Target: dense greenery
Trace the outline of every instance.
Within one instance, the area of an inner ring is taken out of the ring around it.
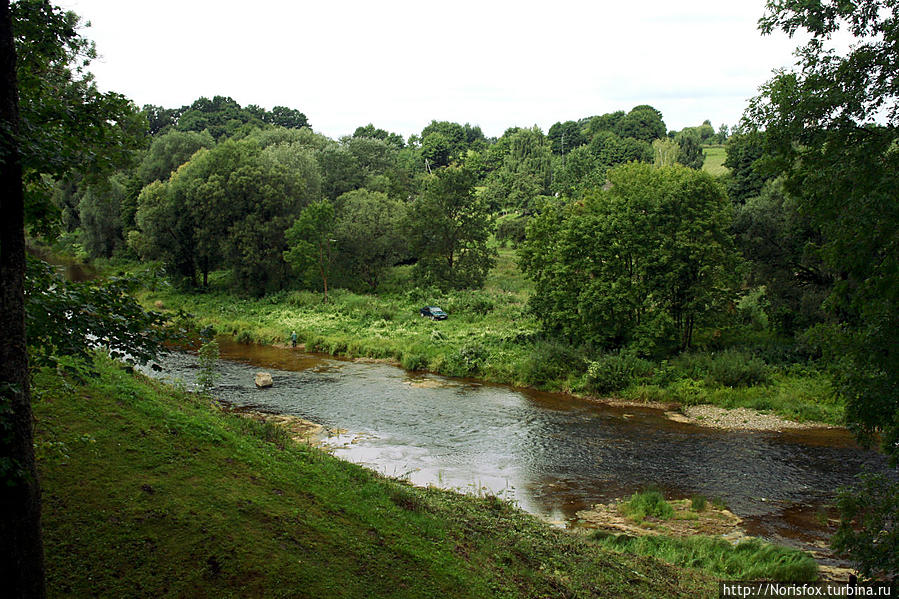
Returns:
[[[729,207],[723,190],[708,174],[682,167],[656,167],[646,164],[633,164],[615,168],[607,174],[612,187],[591,193],[582,203],[547,205],[540,216],[534,219],[521,252],[523,269],[537,284],[530,304],[545,326],[571,341],[606,348],[634,347],[640,354],[651,355],[674,348],[689,349],[695,327],[715,316],[734,296],[736,253],[728,231]]]
[[[125,96],[99,92],[86,66],[97,53],[78,32],[78,17],[41,0],[20,0],[11,5],[9,41],[16,46],[20,117],[3,120],[3,164],[21,148],[21,172],[10,178],[24,194],[24,227],[34,240],[82,258],[143,276],[142,300],[195,313],[196,321],[250,340],[279,342],[295,329],[309,350],[394,359],[405,367],[576,392],[769,409],[790,417],[848,423],[861,439],[899,459],[899,117],[897,98],[899,7],[891,1],[770,0],[760,25],[763,32],[807,33],[795,71],[779,71],[752,101],[739,127],[701,125],[668,132],[661,112],[650,106],[557,121],[546,134],[538,127],[514,127],[491,139],[476,125],[434,120],[407,139],[369,123],[335,141],[315,132],[298,108],[242,106],[229,97],[199,98],[189,106],[136,108]],[[121,355],[145,361],[159,344],[162,316],[138,308],[122,280],[103,286],[64,283],[36,264],[18,300],[26,301],[33,364],[83,364],[91,343],[102,343]],[[874,519],[855,538],[844,529],[841,544],[867,574],[889,571],[888,543],[867,552],[863,540],[884,522]],[[439,325],[415,316],[423,304],[441,304],[451,319]],[[832,34],[843,28],[858,42],[843,54],[828,48]],[[870,483],[844,511],[850,520],[875,490]],[[3,381],[4,393],[27,398],[27,384]]]

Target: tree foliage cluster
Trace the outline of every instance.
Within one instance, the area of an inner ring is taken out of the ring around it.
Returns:
[[[610,188],[592,191],[581,203],[550,203],[530,222],[527,239],[520,251],[524,270],[537,282],[531,306],[546,326],[573,342],[603,349],[631,348],[645,356],[690,347],[695,326],[714,317],[729,305],[738,257],[729,231],[730,213],[725,191],[711,176],[679,165],[664,167],[635,163],[615,168],[609,172]]]

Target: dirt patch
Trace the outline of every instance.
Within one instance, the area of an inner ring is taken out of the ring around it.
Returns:
[[[621,502],[594,506],[590,509],[577,512],[578,524],[586,528],[600,529],[619,534],[625,534],[638,536],[651,535],[662,535],[682,537],[697,535],[720,536],[732,542],[749,538],[741,526],[743,520],[728,510],[708,505],[701,511],[692,511],[690,499],[668,501],[675,513],[674,518],[664,519],[648,517],[641,522],[635,522],[622,513]]]
[[[243,410],[234,412],[243,417],[249,418],[261,422],[267,422],[286,429],[290,437],[297,442],[312,445],[318,445],[324,429],[321,425],[295,416],[279,414],[272,414],[250,410]]]
[[[695,406],[684,406],[682,410],[683,414],[678,416],[693,424],[714,428],[730,430],[746,430],[777,431],[822,428],[838,428],[824,423],[812,422],[798,422],[787,420],[776,415],[764,413],[748,408],[727,409],[710,405],[697,405]]]

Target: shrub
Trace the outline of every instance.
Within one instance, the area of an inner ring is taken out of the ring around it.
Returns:
[[[578,375],[584,372],[585,360],[576,349],[569,345],[553,341],[540,341],[535,344],[522,365],[521,380],[529,385],[541,385],[565,378],[570,375]]]
[[[411,350],[403,352],[401,363],[402,368],[410,371],[423,370],[427,369],[428,362],[427,357],[417,352]]]
[[[498,242],[504,247],[510,241],[513,248],[517,248],[526,239],[526,228],[529,218],[518,216],[517,217],[507,218],[501,221],[497,226],[495,237]]]
[[[639,522],[643,520],[647,517],[654,517],[662,519],[668,519],[674,517],[674,510],[670,504],[665,500],[661,492],[656,489],[650,489],[645,491],[633,494],[629,500],[621,505],[621,509],[623,513],[634,521]]]
[[[859,483],[853,488],[841,488],[837,500],[841,518],[840,526],[832,541],[833,549],[848,556],[864,578],[882,577],[895,580],[899,572],[899,490],[899,484],[879,474],[864,473],[859,476]]]
[[[465,377],[477,374],[483,367],[487,358],[487,352],[483,346],[475,343],[466,345],[449,355],[443,365],[444,373],[451,376]]]
[[[769,370],[764,361],[744,352],[729,350],[717,354],[709,360],[707,379],[712,383],[730,387],[743,387],[768,383],[769,377]]]
[[[252,332],[247,330],[243,330],[237,335],[236,342],[243,344],[252,344],[255,340]]]
[[[587,387],[594,393],[609,393],[621,390],[629,386],[641,377],[648,376],[653,370],[652,363],[628,353],[627,352],[603,354],[597,361],[591,362],[587,369]]]

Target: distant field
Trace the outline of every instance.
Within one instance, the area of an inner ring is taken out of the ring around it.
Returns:
[[[703,151],[705,158],[703,165],[703,170],[715,176],[719,176],[727,173],[729,169],[723,165],[726,155],[725,150],[723,145],[703,147]]]

